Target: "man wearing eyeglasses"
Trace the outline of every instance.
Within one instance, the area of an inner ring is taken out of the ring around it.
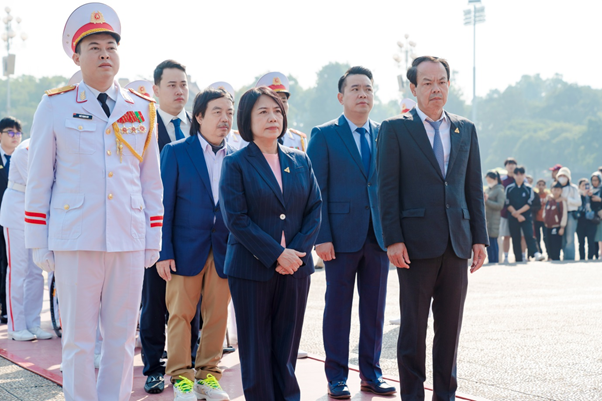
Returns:
[[[2,198],[8,184],[8,174],[10,167],[10,159],[15,149],[20,143],[22,139],[22,126],[20,121],[12,117],[5,117],[0,122],[0,207],[2,202]],[[7,307],[6,286],[7,256],[3,231],[5,230],[0,226],[0,300],[1,310],[0,321],[3,325],[7,323]]]

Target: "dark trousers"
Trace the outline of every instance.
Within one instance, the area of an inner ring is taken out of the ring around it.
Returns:
[[[361,380],[376,383],[383,376],[379,362],[381,354],[389,261],[386,253],[380,248],[373,233],[373,229],[370,229],[365,244],[359,251],[351,253],[335,253],[337,258],[325,263],[326,286],[325,305],[323,320],[323,338],[326,357],[325,366],[326,377],[329,382],[347,381],[348,375],[348,365],[352,306],[356,276],[359,299],[360,336],[359,343],[359,367]]]
[[[543,243],[547,250],[547,231],[546,229],[543,221],[534,221],[535,236],[537,249],[541,254],[543,251],[543,249],[541,245],[543,239]]]
[[[244,396],[246,401],[297,401],[301,399],[300,390],[295,374],[296,363],[310,283],[310,277],[301,278],[275,273],[272,278],[265,282],[229,277],[228,282],[236,314],[238,333],[238,348],[240,359]]]
[[[489,240],[490,244],[487,248],[488,259],[489,263],[499,263],[499,253],[498,238],[489,237]]]
[[[397,355],[400,380],[401,396],[403,401],[424,401],[424,382],[426,378],[425,368],[427,323],[431,301],[434,320],[433,365],[433,378],[434,390],[433,401],[453,400],[457,389],[456,358],[468,281],[467,273],[469,261],[457,257],[450,242],[442,257],[427,259],[413,259],[409,269],[397,268],[400,288],[401,325],[397,348]]]
[[[165,331],[165,326],[168,319],[168,315],[165,298],[166,288],[166,282],[161,278],[157,272],[156,265],[145,270],[142,294],[142,306],[140,318],[140,336],[142,348],[142,359],[144,364],[143,373],[146,376],[158,374],[165,374],[165,367],[160,360],[164,352],[166,336]],[[192,361],[196,360],[196,354],[198,346],[199,331],[202,324],[200,313],[200,302],[198,303],[196,315],[191,323],[191,349]]]
[[[2,316],[7,316],[7,306],[6,285],[6,281],[8,261],[5,243],[4,233],[4,229],[0,225],[0,311]]]
[[[594,223],[589,220],[585,219],[580,219],[578,222],[577,229],[576,233],[577,233],[579,245],[579,250],[580,260],[593,259],[597,252],[597,248],[594,241],[597,227]],[[586,256],[586,252],[585,247],[586,241],[588,246],[587,259]]]
[[[533,226],[531,218],[528,213],[522,214],[527,219],[521,223],[511,215],[508,215],[508,223],[516,262],[522,262],[521,233],[521,228],[524,236],[528,251],[528,256],[531,257],[538,251],[534,236],[533,235]]]
[[[547,250],[548,258],[552,260],[560,260],[560,253],[562,249],[562,243],[563,235],[560,235],[558,232],[560,228],[556,227],[554,228],[546,228],[547,234]]]

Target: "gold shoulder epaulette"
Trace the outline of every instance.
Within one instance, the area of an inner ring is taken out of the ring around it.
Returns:
[[[65,93],[71,91],[72,91],[78,86],[74,85],[69,85],[63,87],[46,90],[45,93],[49,96],[53,96],[59,94]]]
[[[304,133],[294,129],[290,129],[291,132],[303,138],[307,138],[307,135]]]
[[[138,92],[131,88],[129,88],[129,91],[134,94],[141,98],[142,98],[150,102],[156,103],[154,102],[156,102],[154,98],[150,97]]]

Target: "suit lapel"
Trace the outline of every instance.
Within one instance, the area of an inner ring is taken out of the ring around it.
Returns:
[[[275,194],[283,206],[285,206],[283,195],[283,193],[268,163],[258,146],[252,141],[246,148],[247,150],[246,155],[250,163],[256,170]],[[284,182],[283,187],[284,189]]]
[[[371,179],[376,172],[377,142],[379,127],[376,123],[370,121],[371,131],[371,157],[370,168],[369,179]]]
[[[204,153],[199,140],[197,136],[190,136],[186,139],[187,145],[188,143],[187,150],[188,154],[200,177],[210,197],[213,204],[215,205],[212,189],[205,160]]]
[[[429,140],[423,123],[415,109],[412,109],[410,113],[413,119],[407,118],[406,120],[408,123],[408,130],[418,146],[430,162],[442,179],[443,177],[440,168]]]
[[[129,111],[132,111],[132,104],[134,103],[129,94],[122,92],[121,87],[117,86],[118,93],[115,105],[108,119],[108,124],[112,124],[120,118]],[[96,103],[100,106],[98,100]],[[141,110],[134,110],[137,111],[143,111]]]
[[[8,180],[8,172],[6,168],[2,157],[0,157],[0,167],[1,165],[0,172],[1,176],[6,180]]]
[[[171,140],[168,133],[167,132],[165,125],[161,117],[159,112],[157,110],[156,117],[157,115],[158,137],[159,145],[161,149],[167,144],[171,142]]]
[[[454,117],[453,119],[446,111],[446,114],[450,121],[450,139],[451,145],[450,154],[447,171],[449,173],[458,154],[458,149],[461,142],[462,136],[462,132],[459,127],[458,120]]]
[[[94,116],[104,122],[107,122],[108,119],[100,104],[93,94],[83,82],[77,87],[77,102],[81,104],[83,109],[88,113]]]
[[[290,197],[292,184],[294,179],[293,174],[295,174],[295,166],[294,159],[284,146],[279,145],[279,158],[281,167],[282,183],[283,186],[282,191],[284,198],[285,205],[288,205]]]
[[[361,158],[350,127],[344,115],[341,115],[336,125],[336,130],[339,135],[346,146],[353,159],[356,163],[364,176],[366,175]]]

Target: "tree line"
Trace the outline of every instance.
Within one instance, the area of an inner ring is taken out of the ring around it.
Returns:
[[[536,75],[524,76],[516,83],[503,90],[493,90],[478,100],[477,125],[484,171],[502,166],[505,157],[512,156],[527,167],[528,173],[537,178],[549,178],[548,167],[558,163],[568,167],[573,171],[573,178],[588,176],[602,164],[601,144],[602,140],[602,90],[565,82],[559,74],[546,80]],[[313,127],[338,117],[343,110],[336,97],[338,79],[350,66],[345,63],[329,63],[318,71],[315,86],[303,88],[294,76],[289,76],[291,94],[289,116],[289,126],[309,134]],[[65,85],[69,78],[60,76],[36,78],[32,76],[24,75],[11,79],[11,114],[23,122],[27,138],[36,108],[45,90]],[[378,86],[371,118],[378,122],[401,113],[398,100],[384,102],[378,98]],[[446,110],[467,117],[471,116],[471,106],[464,101],[462,92],[452,82]],[[0,110],[6,110],[6,79],[0,82]],[[254,80],[238,90],[236,94],[237,99],[257,81],[259,74]],[[411,94],[407,88],[401,96],[412,98]],[[192,106],[192,95],[188,109]]]

